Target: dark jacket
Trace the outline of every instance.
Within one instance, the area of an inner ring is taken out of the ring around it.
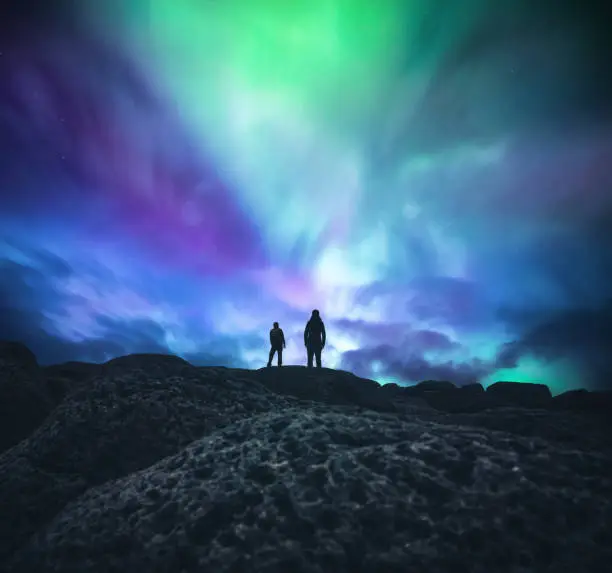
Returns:
[[[320,317],[311,317],[305,328],[304,335],[304,342],[306,346],[315,347],[324,347],[326,340],[326,333],[324,324]]]
[[[283,348],[285,345],[285,340],[283,330],[280,328],[274,328],[270,330],[270,343],[273,348]]]

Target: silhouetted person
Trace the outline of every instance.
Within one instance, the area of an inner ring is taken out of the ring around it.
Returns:
[[[277,353],[278,359],[278,367],[282,366],[282,352],[286,345],[283,330],[279,326],[279,322],[274,322],[273,327],[270,331],[270,341],[271,347],[267,367],[270,367],[275,353]]]
[[[324,324],[319,315],[319,311],[315,309],[312,314],[305,328],[304,335],[304,342],[307,349],[308,363],[308,367],[313,367],[313,355],[316,359],[317,368],[321,368],[321,352],[325,345],[326,339],[326,333]]]

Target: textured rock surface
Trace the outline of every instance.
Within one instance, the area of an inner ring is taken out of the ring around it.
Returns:
[[[494,398],[504,403],[528,407],[546,407],[551,405],[552,401],[552,397],[549,388],[544,384],[527,383],[509,382],[504,381],[497,382],[487,387],[486,392],[487,396]]]
[[[52,413],[31,437],[10,450],[0,459],[0,515],[0,559],[10,553],[76,495],[88,488],[142,469],[179,450],[194,440],[208,434],[216,427],[270,408],[282,408],[290,404],[287,399],[273,393],[255,382],[246,385],[239,377],[229,381],[213,369],[206,373],[175,357],[128,357],[98,368],[99,373],[84,384],[79,384]]]
[[[566,410],[588,412],[595,414],[602,414],[605,416],[612,416],[612,392],[589,392],[585,390],[572,390],[554,397],[552,407],[559,410]]]
[[[100,365],[80,362],[70,362],[62,364],[49,366],[42,368],[49,394],[55,405],[61,402],[68,393],[76,389],[79,385],[87,383],[90,377],[96,374],[100,369]]]
[[[144,571],[287,572],[373,573],[394,571],[573,572],[605,571],[612,557],[612,438],[607,417],[567,411],[502,406],[464,413],[438,411],[402,387],[382,387],[348,373],[292,367],[255,371],[194,367],[176,357],[143,355],[120,358],[99,366],[91,365],[39,370],[27,354],[17,352],[14,358],[0,363],[42,382],[51,374],[71,382],[70,390],[32,435],[0,456],[0,569],[11,573]],[[437,384],[434,394],[483,398],[488,392]],[[571,395],[555,407],[570,410]]]
[[[42,421],[52,409],[52,400],[44,381],[35,357],[26,347],[20,344],[8,342],[0,342],[0,453],[11,447],[30,434]]]

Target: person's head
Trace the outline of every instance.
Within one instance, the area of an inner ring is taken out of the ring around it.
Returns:
[[[274,328],[278,328],[279,327],[279,323],[278,322],[274,322],[273,325]]]
[[[312,317],[319,317],[319,310],[315,309],[312,312]]]

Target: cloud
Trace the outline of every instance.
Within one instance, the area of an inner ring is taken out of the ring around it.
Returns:
[[[485,294],[476,283],[468,279],[448,277],[434,277],[421,277],[408,285],[409,297],[407,301],[408,310],[416,317],[421,320],[435,320],[451,326],[460,326],[464,329],[482,328],[490,319],[488,302]]]
[[[410,349],[409,351],[423,352],[430,351],[448,351],[456,349],[461,346],[458,342],[453,340],[445,333],[429,329],[421,329],[408,322],[378,322],[363,320],[340,319],[331,321],[331,327],[328,323],[328,329],[350,336],[363,346],[378,346],[389,345],[390,347]]]
[[[387,375],[403,380],[415,382],[423,380],[439,380],[450,381],[457,385],[465,385],[479,382],[492,372],[490,364],[478,359],[473,359],[467,362],[456,362],[450,361],[433,363],[423,358],[414,357],[406,361],[400,361],[391,363],[386,371]]]
[[[154,300],[147,301],[142,294],[124,287],[121,291],[117,291],[117,279],[109,269],[97,268],[92,288],[68,289],[62,287],[67,284],[88,284],[84,275],[52,252],[11,241],[0,242],[0,339],[18,340],[32,349],[42,365],[73,360],[102,362],[114,357],[131,353],[175,353],[183,355],[198,364],[243,364],[240,358],[242,339],[206,334],[194,330],[187,319],[176,324],[168,323],[168,317]],[[178,351],[173,343],[173,334],[183,338],[179,345],[186,350]],[[178,326],[174,334],[171,326]]]
[[[493,365],[479,359],[473,359],[466,361],[443,360],[431,361],[424,356],[424,348],[409,347],[404,349],[400,347],[384,344],[376,346],[372,346],[346,352],[342,356],[341,367],[355,372],[363,376],[389,380],[408,382],[418,382],[424,380],[445,380],[460,385],[478,382],[491,373],[494,369]],[[436,333],[435,339],[438,345],[443,338]],[[448,345],[450,341],[446,341],[443,345]]]
[[[538,319],[538,313],[514,315],[515,328],[521,323],[527,325],[524,332],[513,341],[502,346],[497,356],[496,365],[500,368],[514,368],[523,356],[532,356],[548,362],[564,359],[569,360],[578,366],[584,377],[583,383],[590,387],[608,387],[612,377],[612,301],[606,305],[596,308],[575,308],[559,311]]]
[[[47,283],[45,272],[56,267],[57,261],[46,253],[42,253],[32,266],[5,259],[0,260],[0,339],[17,340],[27,345],[36,355],[40,363],[47,364],[75,360],[101,362],[112,356],[120,354],[125,349],[112,339],[104,340],[97,339],[79,343],[68,340],[54,334],[41,308],[54,308],[61,307],[62,299]]]

